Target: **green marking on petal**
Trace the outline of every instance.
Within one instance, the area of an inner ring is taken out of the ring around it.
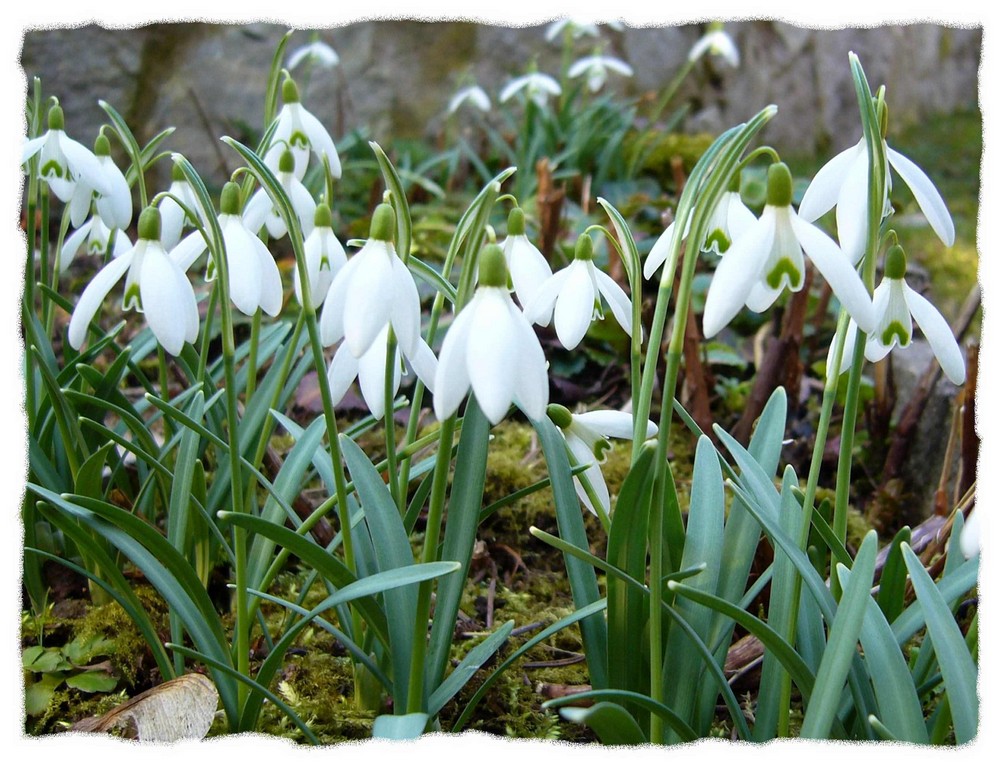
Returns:
[[[731,245],[731,241],[722,229],[717,228],[711,232],[707,236],[703,250],[710,251],[714,244],[719,254],[725,253]]]
[[[133,309],[141,312],[142,308],[140,291],[138,283],[134,282],[126,286],[123,302],[123,308],[127,311]]]
[[[898,341],[900,347],[905,347],[909,345],[910,341],[910,336],[903,324],[898,321],[892,321],[883,331],[880,339],[882,344],[887,347],[892,346],[894,338]]]
[[[802,275],[797,268],[796,264],[788,257],[782,257],[775,265],[771,271],[767,274],[766,281],[770,288],[775,290],[779,289],[782,283],[782,277],[787,276],[791,286],[799,285],[802,279]]]
[[[295,147],[308,149],[311,146],[308,138],[302,131],[294,131],[289,137],[288,142],[290,146]]]
[[[326,254],[322,254],[320,260],[320,269],[321,271],[324,267],[329,270],[332,269],[330,262]]]
[[[602,463],[605,461],[607,453],[611,450],[611,445],[609,440],[603,437],[594,444],[593,449],[595,459],[598,463]]]
[[[56,177],[60,178],[68,176],[63,167],[55,160],[49,160],[39,171],[41,177],[46,178]]]

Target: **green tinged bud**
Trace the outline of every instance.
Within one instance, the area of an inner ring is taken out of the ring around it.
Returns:
[[[332,228],[332,213],[329,207],[326,203],[320,203],[317,206],[314,216],[314,226],[318,228],[321,227]]]
[[[768,170],[767,189],[767,204],[776,207],[789,207],[792,202],[792,177],[788,167],[784,162],[772,163]]]
[[[905,253],[901,245],[895,244],[888,249],[885,259],[884,274],[887,279],[899,280],[905,278],[907,265]]]
[[[516,207],[510,211],[508,218],[508,225],[507,232],[508,236],[515,236],[524,235],[526,231],[525,226],[525,219],[523,209]]]
[[[47,120],[49,130],[57,130],[61,131],[65,130],[65,122],[64,113],[61,107],[57,103],[49,109]]]
[[[279,159],[279,173],[290,173],[294,172],[295,166],[295,159],[293,153],[286,148],[282,153]]]
[[[110,156],[111,150],[110,142],[104,134],[100,134],[95,141],[94,148],[94,154],[97,156]]]
[[[547,408],[547,415],[556,426],[562,429],[567,429],[570,425],[572,421],[572,415],[570,411],[562,405],[554,404],[550,404]]]
[[[376,207],[372,217],[370,229],[370,239],[388,242],[393,242],[395,237],[396,229],[396,218],[394,210],[390,204],[382,203]]]
[[[482,287],[498,287],[506,289],[508,285],[508,270],[505,257],[501,248],[495,244],[488,244],[480,254],[478,284]]]
[[[296,84],[291,77],[286,77],[282,85],[282,99],[285,104],[296,103],[300,102],[299,92]]]
[[[234,182],[227,182],[224,186],[220,198],[220,211],[222,214],[239,215],[241,206],[241,191],[239,185]]]
[[[587,261],[592,261],[594,254],[593,240],[589,234],[584,233],[579,236],[575,247],[574,258],[578,260]]]
[[[182,168],[179,163],[174,163],[171,170],[171,181],[174,182],[185,181],[186,177]]]
[[[149,206],[144,209],[140,215],[138,223],[138,235],[140,240],[159,241],[161,234],[161,217],[159,209],[153,206]]]

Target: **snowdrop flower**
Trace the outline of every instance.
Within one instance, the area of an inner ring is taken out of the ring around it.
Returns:
[[[574,463],[588,466],[582,474],[588,479],[604,513],[610,513],[610,494],[600,466],[606,460],[606,452],[612,448],[608,438],[612,437],[631,440],[633,436],[633,414],[612,410],[597,410],[580,414],[573,414],[563,406],[554,404],[547,407],[547,412],[550,418],[563,434]],[[574,484],[581,501],[591,513],[598,514],[593,502],[578,477],[574,476]],[[647,421],[645,438],[649,439],[657,434],[657,426],[653,421]]]
[[[470,387],[485,415],[494,425],[503,419],[513,402],[531,419],[538,420],[544,415],[548,397],[548,383],[545,357],[540,344],[530,325],[514,304],[508,291],[508,274],[503,253],[498,245],[486,245],[480,258],[478,287],[473,297],[455,318],[443,341],[434,384],[434,411],[440,421],[454,414]]]
[[[572,263],[549,278],[538,290],[525,309],[525,317],[531,322],[548,326],[553,317],[557,336],[565,349],[573,349],[581,342],[595,317],[602,317],[601,296],[606,299],[618,324],[631,336],[632,332],[631,303],[622,288],[611,278],[595,267],[593,263],[593,239],[585,233],[578,238]]]
[[[281,309],[283,295],[280,274],[273,257],[255,233],[247,228],[240,214],[241,194],[239,184],[227,182],[220,196],[220,212],[218,220],[224,243],[228,268],[230,298],[237,309],[251,317],[259,309],[272,317],[277,316]],[[172,253],[180,268],[185,272],[208,247],[199,231],[195,231],[179,243]],[[208,281],[215,279],[216,264],[210,259],[206,275]]]
[[[376,336],[370,347],[358,358],[354,358],[346,344],[341,344],[333,358],[328,373],[332,400],[337,404],[341,401],[354,380],[358,380],[362,394],[371,413],[377,420],[385,416],[385,370],[387,355],[389,325],[385,325]],[[397,347],[393,375],[393,397],[398,391],[402,373],[402,363],[404,358],[417,377],[432,391],[437,367],[437,361],[431,349],[422,338],[418,338],[416,349],[412,356],[403,354]]]
[[[799,214],[808,221],[815,221],[836,205],[837,232],[843,249],[855,265],[862,258],[867,237],[869,187],[868,183],[869,157],[866,141],[862,138],[857,144],[841,152],[824,165],[812,180],[803,197]],[[882,144],[889,166],[895,170],[909,188],[933,230],[946,246],[953,246],[955,237],[954,224],[941,195],[926,174],[913,162],[887,145],[883,133]],[[885,207],[889,205],[888,198],[891,187],[891,179],[886,168]]]
[[[185,206],[198,216],[200,222],[205,222],[207,217],[191,185],[187,180],[179,164],[174,164],[171,173],[171,184],[168,190],[168,194],[161,197],[158,204],[161,215],[162,224],[161,231],[161,241],[167,251],[172,250],[179,242],[185,225],[193,226],[194,222],[189,221],[184,209],[172,198],[177,198]]]
[[[38,178],[47,182],[53,193],[64,203],[69,203],[78,182],[82,181],[91,189],[103,195],[111,195],[112,191],[97,159],[91,151],[66,135],[64,127],[65,123],[63,109],[56,103],[48,112],[48,131],[41,136],[27,141],[23,147],[21,164],[27,163],[35,154],[39,155]]]
[[[902,246],[894,245],[887,252],[883,280],[874,292],[875,328],[868,334],[864,355],[869,361],[876,362],[885,358],[894,347],[906,348],[912,341],[912,320],[920,327],[947,377],[958,387],[965,381],[965,362],[959,346],[947,322],[932,304],[905,283],[906,259]],[[841,364],[840,374],[849,369],[858,326],[852,321],[848,327]],[[827,359],[828,367],[832,364],[832,347]]]
[[[588,87],[591,92],[596,92],[600,90],[606,81],[609,70],[627,77],[632,77],[634,73],[632,68],[626,63],[618,58],[596,54],[578,60],[570,67],[567,74],[571,78],[586,76]]]
[[[318,39],[296,49],[290,56],[288,60],[288,70],[294,69],[304,62],[326,69],[331,69],[339,64],[339,56],[331,46]]]
[[[736,174],[730,188],[723,193],[710,218],[704,241],[699,249],[703,252],[713,252],[720,256],[727,251],[733,240],[740,238],[757,220],[753,213],[745,206],[739,193],[740,177]],[[675,223],[671,223],[654,244],[647,256],[643,271],[646,279],[650,279],[658,268],[665,262],[669,254]],[[685,229],[684,238],[689,235],[692,218],[689,218]]]
[[[971,559],[979,554],[981,549],[981,531],[980,514],[976,513],[966,518],[960,535],[959,542],[960,549],[965,559]]]
[[[867,331],[873,329],[875,321],[871,300],[861,280],[848,260],[834,241],[812,224],[805,221],[792,208],[792,177],[785,163],[773,163],[768,170],[767,203],[760,219],[729,247],[716,269],[706,300],[703,321],[705,338],[713,337],[732,320],[744,305],[756,312],[762,312],[770,307],[786,287],[795,293],[803,288],[805,275],[804,252],[830,285],[838,299],[858,325]]]
[[[288,148],[281,153],[276,178],[284,189],[299,220],[303,237],[308,237],[312,230],[317,205],[309,192],[295,174],[295,157]],[[266,189],[261,188],[250,199],[243,213],[244,222],[249,231],[258,232],[263,224],[272,239],[282,238],[287,232],[286,224]]]
[[[106,225],[113,229],[124,229],[130,224],[132,216],[132,201],[131,192],[125,177],[112,160],[110,154],[110,141],[102,134],[96,139],[94,153],[108,192],[103,194],[95,190],[89,179],[81,179],[76,185],[69,203],[70,219],[73,226],[79,228],[91,210],[92,204],[96,204],[99,215]]]
[[[740,62],[739,52],[733,40],[724,30],[720,23],[713,23],[706,32],[695,44],[690,50],[688,58],[690,62],[695,62],[706,53],[720,57],[734,68],[738,67]]]
[[[286,77],[282,87],[283,106],[276,119],[277,123],[272,138],[270,147],[264,158],[266,164],[273,169],[278,168],[281,155],[286,147],[290,148],[295,158],[295,175],[300,180],[305,174],[310,151],[322,162],[323,155],[327,157],[333,178],[341,178],[341,163],[334,142],[319,120],[302,106],[296,84],[290,77]]]
[[[513,80],[504,87],[500,94],[500,101],[504,103],[511,99],[514,95],[523,90],[527,98],[534,102],[539,108],[545,108],[550,95],[557,96],[561,94],[561,88],[556,80],[550,76],[539,72],[532,72]]]
[[[195,342],[199,327],[197,304],[192,287],[183,271],[168,255],[160,243],[160,213],[155,207],[147,207],[139,219],[139,238],[136,245],[115,258],[102,268],[84,290],[70,320],[68,335],[70,345],[75,349],[80,349],[86,337],[89,326],[111,288],[127,273],[123,304],[124,311],[134,309],[145,314],[147,322],[157,340],[166,351],[174,355],[180,354],[185,342]]]
[[[323,345],[329,346],[344,338],[352,356],[360,358],[372,345],[384,326],[390,322],[399,343],[399,348],[411,361],[416,354],[420,335],[420,304],[418,292],[412,276],[395,250],[393,240],[396,230],[396,217],[391,205],[382,203],[373,212],[369,240],[334,276],[325,300],[320,321],[320,329]]]
[[[332,229],[332,215],[328,205],[321,203],[316,208],[314,219],[314,227],[304,243],[304,253],[310,290],[310,297],[315,307],[324,301],[335,276],[347,262],[345,250]],[[302,304],[302,291],[297,264],[293,276],[296,299]]]
[[[555,21],[548,25],[545,34],[545,38],[549,43],[554,41],[568,31],[574,40],[585,36],[599,37],[599,29],[596,23],[580,19],[568,17]],[[618,21],[609,21],[606,26],[620,32],[624,26]]]
[[[66,239],[60,252],[59,267],[60,271],[67,269],[81,249],[90,255],[102,256],[106,254],[114,231],[114,242],[112,254],[116,258],[132,247],[132,243],[122,230],[112,230],[102,220],[99,213],[95,212],[88,220]],[[165,245],[163,250],[168,250]]]
[[[545,258],[526,236],[524,212],[521,208],[514,207],[508,217],[507,237],[501,245],[516,295],[522,307],[526,307],[544,282],[552,277],[552,272]]]
[[[485,91],[479,85],[472,85],[459,89],[451,98],[448,105],[448,114],[453,114],[466,103],[483,112],[488,112],[491,108],[491,102]]]

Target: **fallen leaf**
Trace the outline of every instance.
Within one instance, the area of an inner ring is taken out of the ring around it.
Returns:
[[[139,694],[101,717],[85,719],[73,725],[72,731],[102,733],[114,732],[118,735],[143,741],[172,742],[184,739],[201,739],[207,734],[214,719],[218,703],[218,693],[213,683],[204,675],[193,673],[176,678]]]

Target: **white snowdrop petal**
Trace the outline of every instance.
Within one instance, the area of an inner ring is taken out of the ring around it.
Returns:
[[[477,294],[454,320],[446,333],[442,345],[433,387],[433,401],[435,413],[438,419],[442,420],[454,414],[470,387],[467,359],[467,347],[472,318],[480,301]]]
[[[578,423],[600,435],[624,439],[633,439],[633,415],[621,411],[600,409],[579,414],[574,414],[572,418],[574,425]],[[647,439],[653,436],[657,431],[656,426],[653,422],[649,422],[646,435]]]
[[[339,404],[358,375],[358,360],[351,355],[345,343],[341,344],[336,351],[328,369],[328,380],[330,388],[331,399],[334,404]]]
[[[554,306],[569,276],[569,269],[565,268],[555,273],[540,286],[524,310],[524,316],[528,322],[546,326],[551,322]]]
[[[315,213],[317,206],[312,196],[306,188],[299,180],[292,176],[289,180],[288,192],[294,209],[300,221],[301,233],[304,239],[313,232]]]
[[[588,465],[583,473],[590,482],[595,494],[605,513],[610,512],[610,495],[600,467],[590,447],[574,434],[564,432],[566,443],[575,464]],[[593,503],[580,481],[574,477],[576,490],[581,501],[589,511],[596,514]]]
[[[803,196],[798,213],[806,221],[813,222],[830,210],[837,204],[842,186],[852,164],[859,155],[864,157],[867,167],[867,154],[863,138],[859,143],[840,152],[825,164],[812,179]]]
[[[740,239],[734,242],[723,256],[717,267],[708,291],[703,316],[703,332],[706,339],[715,336],[736,316],[747,300],[748,286],[751,281],[756,281],[775,235],[775,220],[773,209],[768,205],[756,224]]]
[[[158,243],[151,243],[146,249],[143,257],[141,274],[138,279],[143,311],[148,324],[154,335],[166,351],[177,356],[181,351],[190,326],[190,313],[197,310],[192,287]]]
[[[107,159],[100,161],[104,178],[107,180],[110,190],[108,194],[100,196],[97,201],[97,207],[103,221],[112,229],[125,229],[131,221],[132,213],[132,199],[130,190],[124,175],[111,159]]]
[[[272,208],[272,203],[265,189],[261,188],[255,192],[245,206],[242,216],[243,224],[249,232],[256,233],[265,225]]]
[[[231,221],[227,222],[223,230],[228,268],[230,298],[239,311],[251,317],[259,307],[260,285],[262,279],[261,260],[258,256],[251,235],[240,225],[238,217],[233,216]]]
[[[405,356],[413,373],[420,379],[428,390],[434,391],[435,380],[438,362],[432,350],[423,339],[419,339],[413,354]]]
[[[353,278],[353,274],[360,263],[357,254],[354,258],[350,259],[334,278],[323,302],[323,307],[320,319],[320,328],[321,340],[324,346],[330,346],[344,337],[344,309]]]
[[[566,270],[568,277],[555,303],[554,322],[556,333],[562,345],[567,349],[573,349],[581,342],[590,326],[594,314],[595,289],[594,282],[587,268],[588,263],[575,260]]]
[[[903,289],[907,305],[915,321],[923,333],[946,375],[954,385],[959,386],[964,383],[966,374],[963,354],[947,322],[937,309],[926,299],[904,283]]]
[[[809,258],[830,285],[838,299],[861,329],[867,333],[871,332],[875,325],[875,317],[871,299],[857,272],[843,253],[832,240],[815,226],[793,215],[791,219],[792,229]]]
[[[94,223],[93,219],[86,222],[66,239],[60,252],[60,258],[59,263],[60,271],[65,270],[72,262],[86,240]]]
[[[331,175],[335,178],[340,178],[342,173],[341,162],[334,143],[327,130],[318,119],[304,108],[301,109],[299,117],[303,129],[310,143],[312,151],[321,159],[325,154],[328,159]]]
[[[38,153],[49,139],[49,134],[47,133],[37,137],[26,141],[22,148],[22,157],[21,164],[27,163],[34,155]]]
[[[521,312],[508,301],[508,307],[516,334],[519,361],[515,379],[515,398],[522,411],[531,419],[537,421],[544,416],[549,397],[547,366],[543,350],[533,329]]]
[[[656,240],[646,258],[643,271],[644,276],[647,280],[652,278],[654,274],[665,262],[669,254],[676,222],[672,222]]]
[[[273,257],[261,240],[254,236],[250,237],[255,249],[260,267],[259,305],[263,312],[275,318],[280,312],[283,299],[283,294],[280,273]]]
[[[914,162],[887,146],[887,156],[890,163],[910,189],[932,228],[945,245],[950,247],[954,244],[955,236],[954,224],[942,197],[928,176]]]
[[[70,214],[70,222],[73,227],[80,227],[86,220],[91,208],[91,204],[94,197],[93,190],[83,184],[78,183],[70,200],[68,205]],[[99,207],[99,213],[103,219],[104,213]]]
[[[510,236],[504,241],[502,248],[507,259],[508,268],[515,291],[523,308],[529,304],[545,281],[552,277],[552,271],[544,257],[525,235]]]
[[[519,353],[519,338],[510,313],[506,304],[511,300],[502,288],[480,288],[478,293],[481,297],[470,325],[466,359],[471,387],[481,408],[491,423],[495,424],[502,420],[513,401],[518,371]]]
[[[68,137],[64,132],[59,137],[59,145],[67,161],[71,172],[77,181],[83,181],[90,187],[102,195],[108,195],[113,192],[110,184],[102,172],[101,164],[94,153],[78,142]]]
[[[185,237],[176,246],[169,250],[170,257],[182,272],[186,272],[205,251],[207,249],[207,245],[200,231],[196,230]]]
[[[420,325],[421,319],[419,295],[414,280],[408,269],[398,257],[393,257],[391,261],[392,277],[392,302],[390,316],[393,328],[399,342],[400,349],[408,355],[415,351],[420,337]]]
[[[867,241],[868,225],[868,152],[859,152],[845,175],[838,199],[836,212],[837,230],[841,248],[852,264],[857,265],[863,257]]]
[[[110,290],[121,278],[130,267],[133,259],[132,253],[128,253],[112,260],[98,272],[84,290],[71,317],[68,330],[68,339],[72,348],[79,350],[85,339],[91,322]]]
[[[600,293],[606,299],[611,310],[618,323],[628,335],[632,336],[632,308],[631,303],[627,295],[618,283],[602,271],[592,266],[592,272],[597,282]]]
[[[384,296],[386,287],[393,285],[393,271],[386,243],[379,241],[371,241],[353,258],[359,262],[353,273],[349,290],[344,299],[343,312],[344,334],[353,355],[359,357],[366,351],[382,328],[388,322],[392,307],[389,301],[372,301],[373,297]],[[401,332],[397,328],[397,337]]]
[[[388,325],[378,335],[364,355],[358,360],[358,381],[365,401],[374,417],[380,420],[385,414],[386,407],[385,400],[385,390],[386,360],[388,336]],[[394,355],[393,397],[398,390],[400,375],[400,368],[397,351]]]

